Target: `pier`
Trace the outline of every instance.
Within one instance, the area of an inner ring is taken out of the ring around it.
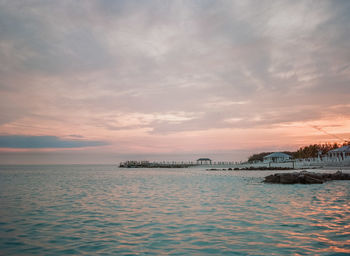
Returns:
[[[208,158],[201,158],[195,161],[164,161],[160,162],[142,161],[129,161],[121,162],[118,167],[125,168],[180,168],[201,167],[233,167],[241,163],[235,162],[221,161],[215,162]]]
[[[121,162],[119,166],[119,167],[124,168],[187,168],[192,167],[197,165],[196,163],[190,162],[174,162],[176,161],[170,162],[159,162],[139,161],[127,161],[125,162]]]

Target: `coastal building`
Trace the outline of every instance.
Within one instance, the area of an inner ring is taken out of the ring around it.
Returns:
[[[350,158],[350,145],[346,145],[336,149],[331,150],[327,153],[327,157],[333,159],[337,159],[341,161],[346,160],[344,159]]]
[[[208,158],[201,158],[197,159],[197,164],[200,165],[209,165],[207,164],[211,165],[212,164],[212,160]]]
[[[280,152],[275,152],[263,157],[263,162],[273,162],[277,163],[279,162],[283,162],[287,161],[291,159],[291,156],[287,154]]]

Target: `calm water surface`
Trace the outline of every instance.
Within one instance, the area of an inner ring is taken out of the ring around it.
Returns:
[[[196,169],[119,169],[113,166],[1,166],[0,174],[0,255],[209,255],[350,255],[350,181],[334,181],[319,185],[282,185],[261,183],[262,178],[272,172],[254,171],[246,172],[236,171],[226,172],[222,171],[212,172]]]

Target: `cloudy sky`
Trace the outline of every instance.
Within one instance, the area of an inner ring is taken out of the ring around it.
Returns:
[[[230,161],[243,160],[252,153],[262,151],[294,150],[310,143],[339,142],[350,137],[350,1],[153,1],[22,1],[10,0],[0,2],[0,163],[114,163],[124,159],[175,160],[193,160],[198,156]]]

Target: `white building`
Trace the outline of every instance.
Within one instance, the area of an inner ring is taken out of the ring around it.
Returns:
[[[332,159],[339,159],[337,160],[342,161],[348,158],[350,158],[350,145],[346,145],[336,149],[330,150],[327,154],[328,157]]]
[[[280,152],[275,152],[263,157],[263,162],[274,162],[276,163],[281,162],[285,162],[291,159],[291,156],[287,154]]]

